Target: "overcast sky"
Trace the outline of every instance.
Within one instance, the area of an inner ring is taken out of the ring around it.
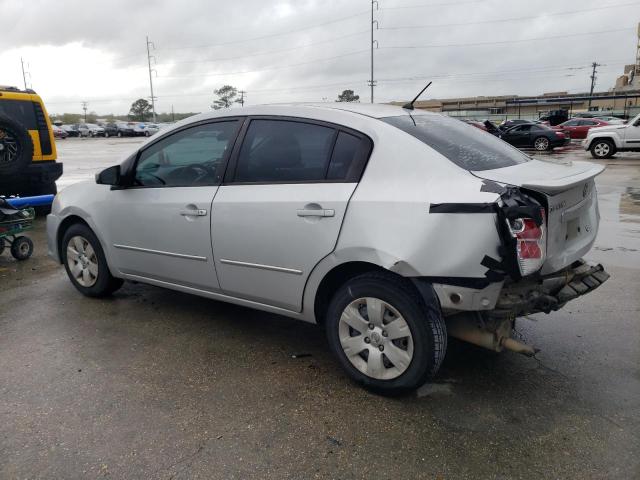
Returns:
[[[150,97],[145,40],[147,34],[154,44],[154,84],[158,111],[203,111],[209,109],[215,89],[227,83],[247,91],[248,104],[294,101],[333,101],[343,89],[353,89],[365,102],[371,99],[367,82],[370,75],[370,0],[143,0],[32,0],[27,4],[17,0],[0,0],[0,84],[23,86],[20,57],[27,63],[27,84],[42,95],[50,113],[81,112],[80,101],[88,100],[90,112],[125,114],[136,97]],[[379,45],[375,52],[376,102],[408,99],[429,80],[435,81],[425,98],[485,95],[530,95],[559,91],[588,92],[591,61],[600,62],[596,91],[611,89],[624,64],[634,63],[640,1],[622,0],[448,0],[379,0],[375,37]]]

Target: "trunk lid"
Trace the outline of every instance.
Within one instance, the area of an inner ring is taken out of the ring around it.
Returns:
[[[599,221],[599,213],[594,178],[604,170],[603,166],[585,162],[556,163],[536,160],[499,169],[472,172],[477,177],[522,188],[540,194],[546,203],[547,215],[547,238],[546,259],[541,270],[542,274],[552,273],[567,267],[587,253],[594,243],[597,233]]]

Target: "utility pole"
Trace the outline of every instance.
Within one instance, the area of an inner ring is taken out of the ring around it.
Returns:
[[[247,92],[243,90],[241,90],[237,93],[240,93],[241,96],[240,99],[237,100],[237,102],[241,104],[242,108],[244,106],[245,100],[245,95]]]
[[[592,73],[590,77],[591,79],[590,96],[588,104],[588,109],[590,110],[592,101],[593,91],[594,93],[595,84],[597,77],[596,75],[597,71],[597,67],[602,66],[596,62],[592,62]]]
[[[81,101],[83,112],[84,110],[84,123],[88,122],[87,121],[87,117],[88,103],[87,101],[83,101],[82,103]]]
[[[171,108],[172,122],[175,122],[174,107],[172,103]]]
[[[24,87],[25,91],[27,89],[26,78],[26,74],[25,72],[24,61],[22,57],[20,58],[21,62],[22,72]]]
[[[374,5],[376,10],[378,11],[379,5],[377,0],[371,0],[371,42],[370,46],[371,50],[371,60],[370,58],[371,74],[370,79],[368,83],[371,89],[371,103],[374,103],[374,87],[376,86],[376,82],[374,79],[374,43],[377,49],[378,43],[374,38],[374,23],[377,30],[379,26],[378,21],[374,19]]]
[[[151,101],[153,118],[153,122],[156,123],[155,98],[153,89],[152,72],[156,70],[151,69],[151,58],[154,58],[154,64],[156,58],[150,55],[150,46],[155,50],[155,45],[150,41],[148,35],[146,38],[146,45],[148,61],[148,66],[150,87]]]

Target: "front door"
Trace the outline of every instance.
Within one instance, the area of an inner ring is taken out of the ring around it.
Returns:
[[[108,205],[98,214],[103,216],[99,223],[104,224],[110,257],[120,271],[129,275],[211,291],[220,289],[216,275],[211,244],[211,211],[212,203],[220,184],[226,158],[236,136],[240,122],[233,120],[206,123],[180,130],[152,144],[140,153],[132,177],[133,186],[110,192]]]
[[[634,119],[630,121],[630,125],[626,128],[619,130],[624,133],[624,146],[628,148],[640,148],[640,115]]]
[[[330,125],[295,119],[256,119],[251,120],[236,158],[230,164],[234,166],[230,180],[221,186],[213,205],[213,244],[216,266],[222,289],[227,294],[296,311],[301,311],[304,286],[309,275],[318,262],[334,250],[348,203],[368,156],[369,139],[354,132],[348,133]]]
[[[531,125],[521,125],[512,128],[503,134],[501,138],[509,143],[514,146],[519,147],[529,146],[530,141],[529,136],[529,132]]]

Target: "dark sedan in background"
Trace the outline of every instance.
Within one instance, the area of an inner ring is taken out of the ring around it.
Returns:
[[[521,148],[534,148],[539,151],[544,151],[563,146],[569,143],[570,139],[564,132],[554,130],[544,125],[538,124],[526,123],[511,128],[505,131],[494,133],[498,137],[516,147]]]
[[[105,137],[109,137],[114,136],[118,137],[129,136],[135,136],[135,132],[133,127],[124,122],[118,122],[116,123],[111,123],[104,125],[105,133]]]

